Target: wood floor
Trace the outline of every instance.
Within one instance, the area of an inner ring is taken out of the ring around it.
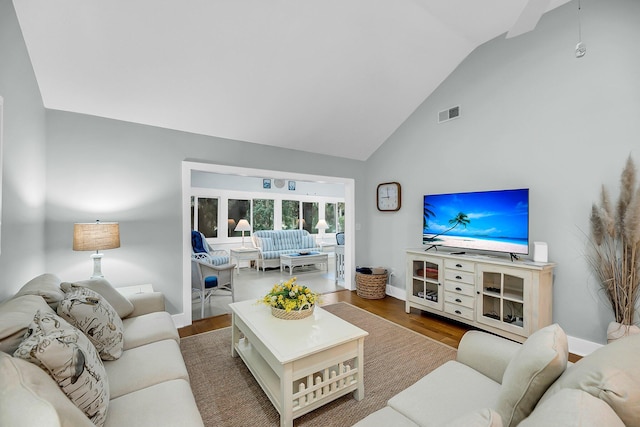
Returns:
[[[404,301],[388,296],[383,299],[374,300],[361,298],[356,295],[356,291],[343,290],[322,295],[322,306],[339,302],[347,302],[421,334],[456,348],[465,332],[474,328],[470,326],[412,308],[408,315],[405,311],[405,305]],[[231,315],[222,315],[195,321],[192,325],[179,329],[180,337],[184,337],[231,326]],[[580,360],[580,356],[569,354],[569,361],[574,362]]]
[[[388,296],[383,299],[374,300],[359,298],[354,291],[343,290],[322,295],[322,305],[326,305],[344,301],[387,319],[393,322],[441,342],[457,348],[462,335],[471,328],[466,325],[428,314],[416,309],[412,309],[410,314],[406,314],[404,301]],[[222,315],[195,321],[192,325],[179,329],[180,336],[184,337],[225,327],[231,326],[231,315]]]

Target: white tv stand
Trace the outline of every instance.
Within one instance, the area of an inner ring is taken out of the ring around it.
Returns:
[[[504,258],[475,254],[455,254],[443,252],[426,253],[424,249],[408,249],[406,253],[406,312],[409,313],[412,307],[452,319],[521,342],[537,330],[552,323],[552,299],[553,263],[539,263],[527,260],[511,261],[506,254]]]

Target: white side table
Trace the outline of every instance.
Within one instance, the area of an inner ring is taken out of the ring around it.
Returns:
[[[336,245],[337,244],[329,243],[320,243],[319,245],[321,249],[321,252],[331,253],[335,251]]]
[[[254,248],[235,248],[230,250],[230,259],[233,264],[235,258],[236,268],[239,275],[240,269],[240,260],[257,261],[258,259],[258,250]]]
[[[139,285],[136,285],[121,287],[114,288],[121,294],[126,297],[131,295],[145,293],[154,293],[153,284],[143,284]]]

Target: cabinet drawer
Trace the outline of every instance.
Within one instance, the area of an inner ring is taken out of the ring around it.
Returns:
[[[468,308],[473,309],[475,304],[475,299],[473,296],[463,295],[459,293],[445,292],[445,303],[449,303],[461,305]]]
[[[475,284],[475,274],[471,272],[458,271],[447,269],[445,269],[445,279],[453,281],[457,281],[471,284]]]
[[[444,267],[453,270],[464,271],[473,273],[475,270],[475,265],[473,262],[457,260],[447,259],[444,262]]]
[[[454,282],[449,281],[445,281],[445,291],[447,291],[461,294],[471,296],[475,298],[475,286],[471,284]]]
[[[464,318],[469,320],[473,320],[474,316],[473,315],[473,310],[469,308],[458,305],[457,304],[445,303],[444,306],[444,311],[447,313]]]

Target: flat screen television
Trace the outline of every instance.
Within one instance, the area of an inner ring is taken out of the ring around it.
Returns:
[[[482,251],[503,252],[513,254],[528,254],[529,248],[529,189],[510,189],[508,190],[486,191],[424,195],[423,211],[423,245],[430,247],[444,247]]]

